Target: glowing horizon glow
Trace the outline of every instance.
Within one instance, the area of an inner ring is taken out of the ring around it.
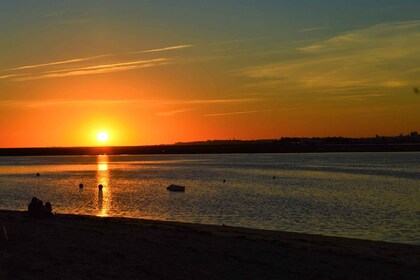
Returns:
[[[107,142],[109,138],[109,134],[107,132],[103,131],[102,131],[98,133],[97,136],[98,141],[102,142],[103,143]]]
[[[330,0],[318,1],[306,0],[298,1],[201,1],[179,0],[179,6],[169,0],[153,1],[121,1],[103,0],[99,9],[97,1],[68,1],[38,1],[35,10],[29,1],[5,1],[0,12],[0,28],[4,34],[0,46],[0,126],[4,132],[0,138],[0,148],[153,145],[220,139],[278,139],[282,137],[373,137],[377,135],[398,135],[420,130],[420,96],[415,89],[419,88],[420,42],[420,0],[383,1],[344,1]]]

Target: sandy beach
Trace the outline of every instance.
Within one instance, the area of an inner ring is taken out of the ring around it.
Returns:
[[[420,246],[293,233],[229,227],[121,218],[106,218],[57,214],[51,219],[38,219],[28,218],[25,212],[0,210],[0,222],[6,230],[7,238],[2,228],[0,239],[0,279],[253,279],[418,279],[420,272]]]

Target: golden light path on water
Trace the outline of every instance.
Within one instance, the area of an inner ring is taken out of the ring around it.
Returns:
[[[96,174],[97,186],[101,185],[104,187],[100,190],[98,186],[97,207],[98,211],[97,216],[104,217],[108,216],[109,210],[110,210],[112,189],[109,184],[109,175],[108,164],[109,160],[108,155],[97,155],[97,172]]]

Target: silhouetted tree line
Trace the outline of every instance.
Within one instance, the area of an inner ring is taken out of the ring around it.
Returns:
[[[278,142],[280,143],[295,144],[411,144],[409,143],[416,144],[420,143],[420,135],[416,132],[412,132],[408,135],[390,136],[382,136],[376,135],[375,137],[367,138],[357,138],[335,137],[327,137],[319,138],[315,137],[311,138],[286,137],[282,137]]]
[[[392,136],[379,136],[368,138],[357,138],[335,137],[315,138],[283,137],[279,139],[241,140],[214,140],[184,143],[178,143],[171,145],[135,146],[91,147],[82,147],[62,148],[58,147],[50,148],[4,148],[0,149],[0,156],[25,156],[48,155],[91,155],[106,154],[110,155],[125,154],[219,154],[228,153],[295,153],[326,152],[387,152],[410,151],[420,151],[420,137],[417,132],[413,132],[408,135]]]

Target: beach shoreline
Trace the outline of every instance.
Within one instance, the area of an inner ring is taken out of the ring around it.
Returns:
[[[225,142],[213,144],[169,144],[142,146],[104,146],[82,147],[40,147],[0,148],[0,156],[50,156],[99,155],[103,154],[112,155],[165,155],[188,154],[245,154],[260,153],[264,154],[269,153],[340,153],[359,152],[363,153],[382,152],[420,152],[420,144],[418,140],[406,143],[373,143],[367,142],[342,144],[344,143],[282,143],[274,139],[272,141],[266,142],[253,141]]]
[[[76,274],[78,279],[415,279],[420,274],[420,246],[416,245],[402,244],[306,234],[211,225],[207,225],[113,217],[103,217],[57,214],[51,219],[36,219],[28,218],[25,212],[0,210],[0,222],[6,230],[7,236],[2,232],[0,240],[0,263],[5,264],[0,267],[0,279],[74,279]]]

